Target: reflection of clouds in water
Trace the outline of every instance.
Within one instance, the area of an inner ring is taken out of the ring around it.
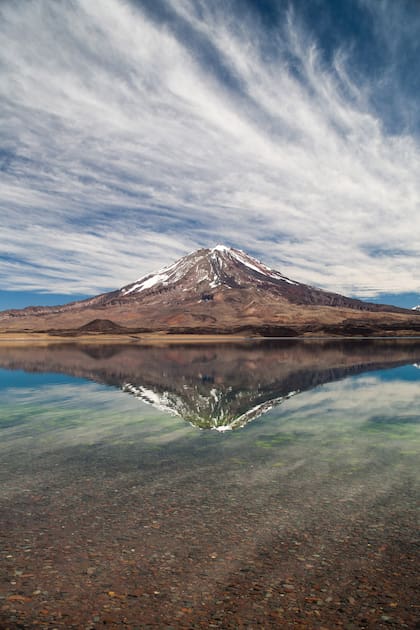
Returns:
[[[3,421],[2,440],[3,446],[17,439],[48,441],[48,447],[57,446],[95,443],[105,440],[109,442],[133,440],[139,442],[162,444],[182,438],[192,433],[198,437],[198,433],[181,419],[157,409],[125,394],[118,389],[90,382],[81,383],[51,384],[35,388],[25,387],[4,389],[0,395],[0,427]],[[340,433],[353,434],[369,421],[399,421],[410,425],[410,433],[416,430],[416,421],[420,416],[420,393],[417,381],[385,380],[373,375],[365,375],[327,384],[299,394],[273,409],[271,413],[249,432],[245,432],[241,440],[248,441],[265,432],[269,428],[277,433],[283,431],[285,426],[294,430],[304,428],[313,435],[339,430]]]
[[[100,407],[113,406],[115,400],[119,395],[119,391],[91,382],[85,382],[83,383],[51,384],[35,388],[27,387],[23,387],[19,388],[11,387],[3,391],[0,397],[6,402],[28,405],[60,404],[62,408],[76,409],[82,407]],[[120,402],[124,406],[125,401],[123,398]],[[131,407],[127,403],[127,408]]]
[[[366,422],[373,417],[382,416],[391,416],[398,420],[398,416],[412,416],[420,419],[420,390],[418,381],[389,380],[385,381],[373,375],[367,375],[327,384],[305,393],[289,401],[284,410],[292,420],[296,414],[302,420],[314,419],[314,417],[323,418],[333,415],[337,415],[354,423]]]
[[[140,408],[139,402],[124,395],[121,391],[94,383],[49,385],[36,388],[10,388],[3,391],[0,396],[0,423],[8,417],[16,418],[16,426],[2,431],[2,445],[17,438],[30,439],[36,436],[44,438],[48,435],[49,447],[53,442],[59,445],[70,445],[99,442],[103,439],[127,439],[132,433],[134,439],[146,439],[155,442],[165,442],[181,436],[188,429],[179,421],[170,416],[162,414],[144,404]]]

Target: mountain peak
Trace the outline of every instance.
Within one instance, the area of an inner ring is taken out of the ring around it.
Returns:
[[[222,287],[227,289],[252,287],[253,288],[267,284],[274,285],[283,284],[296,285],[300,284],[285,277],[281,273],[270,268],[241,250],[219,244],[212,248],[205,248],[197,250],[183,257],[171,265],[164,267],[154,274],[149,274],[140,278],[135,282],[120,289],[122,298],[141,293],[147,294],[175,289],[184,293],[191,291],[197,291],[201,293],[207,293]]]
[[[218,244],[209,251],[214,252],[228,252],[232,250],[233,250],[233,248],[226,246],[222,244]]]

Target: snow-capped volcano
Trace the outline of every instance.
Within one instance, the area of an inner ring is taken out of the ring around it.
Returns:
[[[377,334],[417,334],[420,329],[419,313],[391,306],[372,304],[296,282],[238,249],[218,245],[212,248],[200,249],[157,271],[144,276],[120,289],[99,295],[89,299],[53,307],[32,307],[0,313],[0,331],[43,332],[68,335],[169,333],[174,334],[240,334],[246,336],[295,336],[314,334],[371,336]]]
[[[181,284],[184,292],[191,288],[200,291],[210,291],[222,286],[233,288],[269,283],[273,284],[286,283],[293,285],[300,284],[293,281],[240,250],[220,245],[210,249],[201,249],[182,258],[173,264],[160,269],[157,273],[145,275],[135,282],[121,289],[121,296],[128,296],[133,294],[158,292],[169,287],[174,288]]]
[[[420,305],[416,305],[418,306],[412,307],[412,310],[416,311],[420,311]]]
[[[122,301],[133,300],[141,302],[159,300],[166,300],[179,305],[189,303],[192,298],[196,302],[213,302],[210,306],[214,311],[215,304],[244,302],[242,312],[258,315],[258,309],[262,309],[267,301],[285,300],[289,303],[301,305],[312,305],[341,307],[365,311],[383,310],[381,305],[373,305],[297,282],[269,267],[260,261],[240,250],[219,244],[212,248],[203,248],[189,254],[170,265],[162,268],[158,272],[141,277],[135,282],[125,286],[117,292],[105,294],[104,299],[109,295],[113,302],[117,299]],[[210,314],[206,309],[206,317]]]
[[[246,306],[254,310],[262,307],[267,300],[271,301],[281,299],[293,304],[331,306],[335,306],[361,310],[381,310],[381,305],[373,305],[297,282],[287,277],[280,272],[269,267],[260,261],[240,250],[219,244],[212,248],[205,248],[195,251],[153,274],[145,275],[136,281],[109,295],[113,299],[142,301],[161,299],[166,293],[167,299],[178,304],[184,304],[192,298],[196,301],[223,303],[232,303],[245,300]]]

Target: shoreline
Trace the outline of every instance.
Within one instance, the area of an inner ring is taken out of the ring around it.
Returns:
[[[0,333],[0,347],[15,344],[33,344],[46,345],[62,343],[77,344],[109,344],[118,343],[138,345],[150,344],[159,345],[170,345],[196,343],[202,344],[266,341],[308,341],[358,340],[411,340],[420,339],[420,334],[388,335],[384,334],[368,336],[356,335],[328,335],[307,333],[299,336],[281,336],[275,337],[271,336],[234,334],[230,333],[208,334],[171,334],[165,333],[121,334],[94,333],[79,335],[51,335],[44,333]]]

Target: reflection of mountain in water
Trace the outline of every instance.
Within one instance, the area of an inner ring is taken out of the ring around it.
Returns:
[[[250,421],[258,417],[297,392],[293,392],[258,403],[244,411],[241,411],[262,396],[258,391],[233,390],[232,386],[225,389],[212,387],[210,389],[192,385],[185,385],[181,394],[168,390],[160,392],[131,384],[126,384],[122,389],[140,398],[145,402],[151,404],[164,411],[178,415],[192,424],[200,428],[212,428],[221,431],[242,427]]]
[[[313,388],[318,385],[367,371],[407,364],[420,363],[420,341],[364,341],[318,342],[310,341],[264,342],[240,345],[169,346],[165,347],[129,345],[100,346],[96,345],[60,344],[41,347],[9,347],[0,349],[0,367],[46,372],[61,372],[118,387],[163,410],[178,415],[200,428],[232,429],[243,426],[296,393]]]

